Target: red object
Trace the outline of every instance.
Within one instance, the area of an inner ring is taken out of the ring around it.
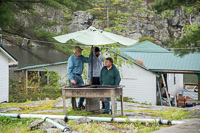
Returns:
[[[165,98],[167,98],[167,96],[165,92],[162,96]],[[167,95],[170,97],[170,94]]]

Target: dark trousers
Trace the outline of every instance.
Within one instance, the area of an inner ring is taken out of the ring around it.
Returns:
[[[76,82],[76,85],[79,85],[84,84],[82,77],[83,76],[75,75],[74,73],[74,77],[73,77]],[[86,98],[83,97],[81,97],[79,98],[78,107],[82,107],[83,105],[84,99]],[[70,80],[69,81],[70,86],[72,86],[72,84]],[[72,102],[72,97],[71,99],[71,104]]]
[[[93,77],[93,81],[92,85],[100,85],[99,77]]]
[[[92,85],[100,85],[99,77],[93,77],[93,81]],[[103,100],[102,103],[102,109],[106,108],[105,107]]]

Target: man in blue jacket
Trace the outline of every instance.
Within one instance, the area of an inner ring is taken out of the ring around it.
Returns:
[[[78,46],[77,45],[74,49],[74,54],[69,57],[68,61],[67,70],[70,87],[72,85],[77,85],[84,84],[81,74],[82,74],[84,66],[84,63],[89,63],[91,60],[91,54],[89,55],[89,59],[88,57],[84,57],[82,54],[83,49],[82,49]],[[83,107],[84,109],[83,103],[85,98],[81,97],[80,97],[78,105],[79,108]],[[93,51],[93,49],[90,50]]]
[[[106,58],[105,65],[102,69],[100,75],[100,84],[103,85],[119,85],[119,84],[121,80],[120,74],[118,70],[114,64],[113,63],[113,59],[111,57],[107,57],[109,58]],[[104,113],[107,114],[109,114],[110,108],[110,98],[105,98],[105,109]],[[116,106],[117,108],[117,105]]]

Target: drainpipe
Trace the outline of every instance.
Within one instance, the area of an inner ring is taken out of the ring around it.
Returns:
[[[14,114],[10,113],[12,114],[0,113],[0,116],[8,117],[15,118],[41,118],[45,121],[52,123],[54,125],[59,129],[64,132],[67,131],[69,131],[68,128],[67,128],[64,126],[50,119],[49,117],[52,117],[54,119],[62,118],[63,120],[63,117],[61,117],[54,115],[36,115],[32,114],[34,115],[28,114]]]
[[[53,124],[59,129],[64,132],[67,131],[69,131],[68,128],[67,128],[64,126],[54,121],[47,117],[43,120],[49,122]]]
[[[157,122],[160,124],[165,124],[169,125],[170,124],[174,125],[183,123],[183,121],[168,120],[156,119],[138,119],[120,118],[104,117],[85,117],[87,118],[91,119],[93,121],[110,122],[134,122],[139,121],[143,123],[148,122],[152,123],[156,121]],[[33,114],[14,114],[0,113],[0,116],[16,118],[40,118],[45,120],[49,120],[47,121],[52,122],[53,120],[50,119],[63,119],[65,122],[69,120],[75,120],[81,118],[82,118],[85,116],[73,116],[57,115],[49,115]],[[61,129],[62,130],[66,129],[62,126],[59,126],[57,127]],[[53,122],[53,124],[57,124],[54,122]]]

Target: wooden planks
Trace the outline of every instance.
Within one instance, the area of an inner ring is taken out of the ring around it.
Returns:
[[[78,88],[74,88],[66,86],[65,86],[63,87],[62,88],[63,105],[64,114],[66,115],[66,108],[65,101],[65,97],[72,97],[72,108],[75,109],[76,109],[76,105],[75,98],[78,97],[83,97],[88,98],[94,97],[92,98],[99,97],[99,98],[106,97],[111,97],[111,100],[113,112],[113,117],[115,117],[116,116],[115,111],[114,111],[116,107],[115,102],[115,97],[120,96],[121,100],[121,114],[123,117],[123,86],[119,86],[115,88],[110,88],[112,87],[106,88],[102,88],[104,87],[98,88],[91,88],[86,86],[84,89],[84,87]]]

